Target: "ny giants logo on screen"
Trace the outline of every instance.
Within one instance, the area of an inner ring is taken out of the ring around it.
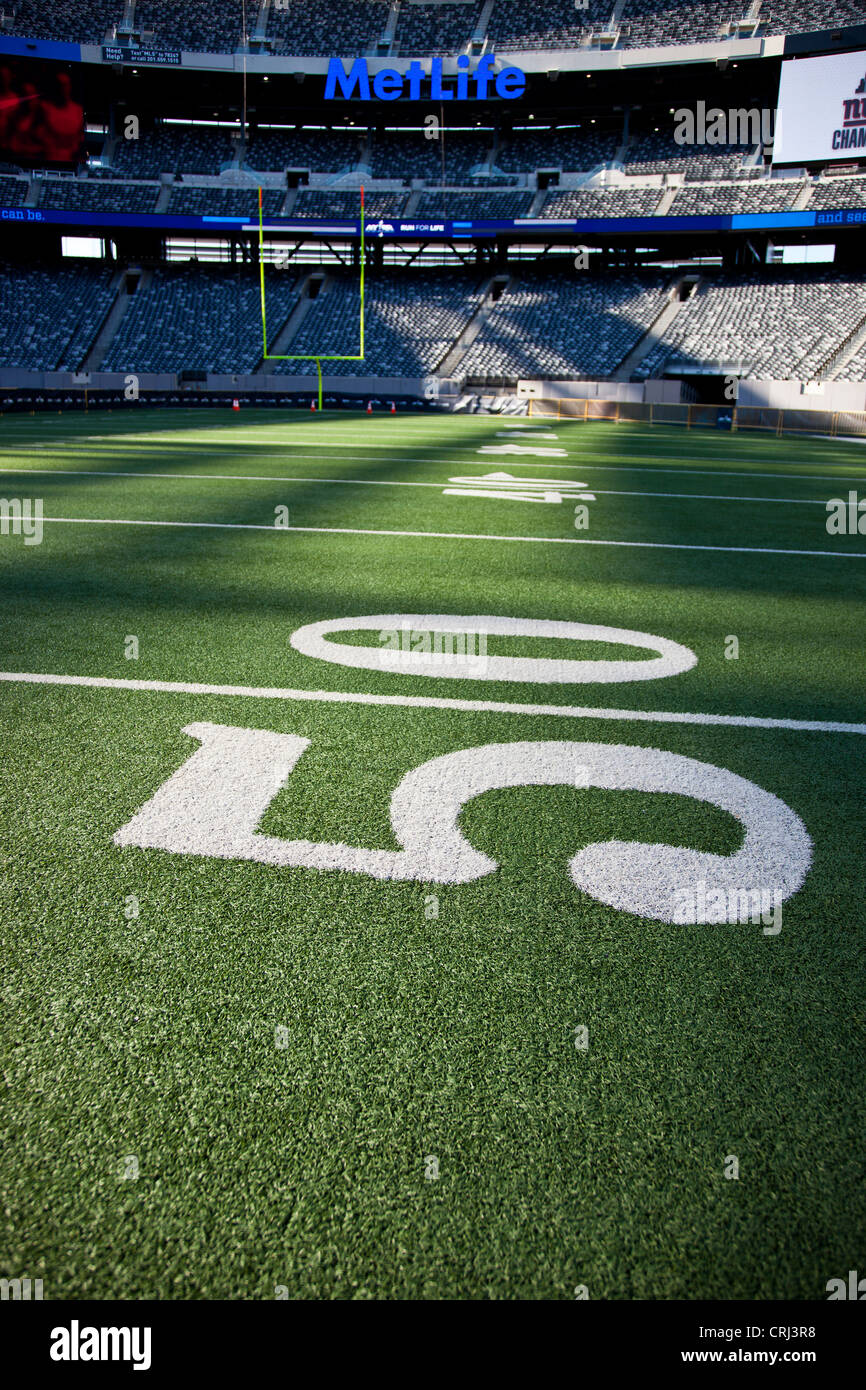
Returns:
[[[832,144],[833,149],[863,148],[866,143],[866,75],[860,79],[853,97],[843,99],[842,104],[843,112],[842,127],[833,131]]]
[[[484,54],[472,72],[470,58],[464,54],[456,59],[455,86],[443,85],[443,58],[433,56],[429,61],[429,72],[418,58],[413,60],[404,72],[388,67],[377,70],[371,79],[367,60],[359,58],[349,68],[338,58],[330,58],[324,95],[326,99],[335,99],[338,89],[344,100],[354,97],[367,102],[373,97],[383,101],[393,101],[404,95],[415,101],[427,98],[442,102],[450,100],[487,100],[491,95],[507,100],[519,98],[525,93],[526,77],[522,70],[509,65],[495,73],[495,54]]]

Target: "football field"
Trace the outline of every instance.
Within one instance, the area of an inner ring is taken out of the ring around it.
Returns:
[[[46,1299],[826,1299],[826,1281],[863,1267],[866,1209],[863,1178],[866,876],[866,534],[827,532],[828,500],[866,492],[866,449],[850,441],[487,417],[205,410],[3,418],[0,494],[7,502],[0,544],[0,913],[4,1079],[0,1275],[43,1278]]]

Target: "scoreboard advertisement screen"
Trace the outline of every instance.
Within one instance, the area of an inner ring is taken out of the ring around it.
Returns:
[[[797,164],[866,158],[866,50],[851,53],[787,61],[783,63],[774,144],[773,163]]]
[[[21,166],[75,167],[84,156],[85,125],[80,73],[61,64],[33,59],[22,59],[0,54],[0,159]]]

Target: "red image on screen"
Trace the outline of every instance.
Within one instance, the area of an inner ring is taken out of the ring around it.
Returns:
[[[84,158],[84,111],[78,88],[79,84],[66,69],[53,64],[0,57],[0,158],[22,165],[74,166]]]

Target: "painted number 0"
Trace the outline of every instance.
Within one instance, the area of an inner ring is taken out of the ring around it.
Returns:
[[[517,786],[560,785],[683,795],[718,806],[741,822],[745,832],[741,849],[726,856],[662,844],[612,840],[587,845],[572,856],[567,867],[575,887],[609,906],[663,922],[683,922],[682,898],[699,884],[703,901],[738,893],[744,884],[781,902],[801,888],[811,862],[811,841],[800,819],[784,802],[745,778],[714,765],[659,749],[593,742],[533,741],[488,744],[445,754],[407,772],[391,796],[390,819],[400,850],[376,850],[347,844],[284,839],[260,834],[257,828],[271,801],[286,783],[310,742],[301,736],[196,722],[183,731],[200,742],[196,751],[113,838],[116,845],[317,870],[339,870],[384,879],[443,884],[467,883],[496,871],[499,862],[473,848],[458,825],[463,806],[487,791]],[[292,634],[291,645],[308,656],[364,669],[383,669],[383,650],[330,642],[327,635],[335,631],[404,629],[604,641],[654,650],[654,659],[611,661],[490,656],[482,676],[473,657],[454,653],[434,665],[413,649],[396,651],[391,669],[404,674],[534,682],[613,682],[664,677],[690,669],[698,660],[691,650],[667,639],[618,628],[546,620],[426,614],[383,614],[309,624]]]

